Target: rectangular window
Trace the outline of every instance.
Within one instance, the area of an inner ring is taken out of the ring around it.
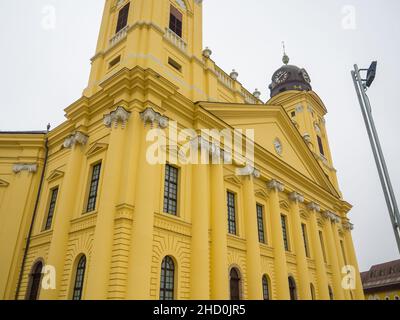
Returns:
[[[120,63],[121,59],[121,56],[118,56],[109,63],[109,69],[113,68],[115,66]]]
[[[54,215],[55,209],[58,193],[58,188],[59,187],[55,188],[51,191],[51,196],[49,206],[46,223],[45,226],[44,230],[46,231],[51,229],[53,219]]]
[[[172,31],[180,37],[182,38],[182,26],[183,16],[181,12],[173,6],[171,4],[170,15],[170,22],[169,27],[171,31]]]
[[[323,235],[322,231],[319,231],[319,234],[321,246],[324,260],[325,263],[327,263],[327,260],[325,247],[324,242]]]
[[[292,111],[291,114],[292,119],[293,118],[296,117],[296,111]]]
[[[258,232],[259,242],[262,243],[266,243],[264,227],[264,208],[262,205],[258,204],[257,205],[257,216],[258,228]]]
[[[100,177],[101,167],[101,163],[97,164],[92,167],[92,174],[89,192],[89,195],[87,205],[87,212],[91,212],[95,210],[96,208],[97,195],[98,191]]]
[[[166,165],[165,174],[164,200],[164,212],[173,215],[177,215],[178,188],[178,173],[179,175],[178,169],[170,165]]]
[[[118,19],[117,23],[116,32],[117,33],[127,26],[128,21],[128,17],[129,13],[130,3],[127,3],[119,12]]]
[[[171,58],[168,59],[168,64],[178,71],[178,72],[182,72],[182,66],[177,62]]]
[[[308,257],[309,259],[310,255],[308,243],[307,229],[305,224],[302,224],[302,232],[303,238],[305,249],[306,257]]]
[[[317,136],[318,143],[319,149],[321,155],[325,155],[324,151],[323,144],[322,140],[320,136]]]
[[[228,217],[228,232],[233,235],[237,235],[236,224],[236,198],[235,194],[231,192],[227,192],[227,197]]]
[[[288,234],[287,225],[287,220],[286,216],[282,215],[281,215],[282,233],[283,234],[284,246],[286,251],[290,251],[289,244]]]

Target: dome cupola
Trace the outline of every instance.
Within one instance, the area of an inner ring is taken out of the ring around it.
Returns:
[[[290,60],[285,51],[282,61],[283,61],[284,65],[275,72],[272,77],[272,82],[269,86],[271,93],[271,98],[283,92],[291,90],[298,91],[310,91],[312,90],[310,77],[305,69],[293,65],[289,65]]]

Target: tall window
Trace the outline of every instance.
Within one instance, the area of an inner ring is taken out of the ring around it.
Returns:
[[[315,289],[314,285],[311,283],[310,284],[311,299],[313,300],[316,300],[316,296]]]
[[[289,277],[288,280],[289,284],[290,300],[297,300],[297,290],[295,280],[294,281],[293,277]]]
[[[49,206],[46,223],[45,226],[44,230],[50,230],[51,228],[54,215],[55,209],[58,193],[58,187],[51,191],[51,196]]]
[[[29,277],[29,284],[27,293],[26,298],[28,300],[37,300],[38,298],[40,288],[41,284],[42,274],[43,265],[42,262],[37,262],[34,266],[32,270],[32,272]]]
[[[319,231],[319,235],[322,251],[325,264],[326,262],[327,264],[327,260],[325,247],[322,231]]]
[[[174,300],[174,296],[175,276],[175,267],[173,259],[168,256],[163,259],[161,269],[160,295],[160,300]]]
[[[232,268],[231,272],[230,273],[230,294],[231,300],[236,301],[240,300],[240,275],[239,271],[235,268]]]
[[[235,194],[231,192],[227,192],[227,197],[228,217],[228,232],[231,234],[235,235],[237,234],[236,225],[236,198]]]
[[[183,16],[181,12],[173,6],[171,4],[170,15],[170,22],[169,26],[170,30],[171,30],[180,37],[182,37],[182,26]]]
[[[117,23],[116,32],[117,33],[127,26],[128,18],[129,13],[130,3],[127,3],[119,12],[118,19]]]
[[[83,291],[83,287],[85,274],[86,264],[86,256],[83,255],[79,260],[76,270],[74,288],[72,299],[75,300],[81,300]]]
[[[257,216],[258,228],[258,232],[259,242],[262,243],[266,243],[264,227],[264,208],[262,205],[258,204],[257,205]]]
[[[306,257],[308,257],[309,259],[310,256],[308,242],[307,229],[305,224],[302,224],[302,232],[303,238],[305,249]]]
[[[328,288],[330,300],[334,300],[334,296],[333,291],[331,286],[328,287]]]
[[[177,168],[166,164],[165,176],[164,197],[164,212],[173,215],[177,215],[177,210],[178,190],[178,176],[179,172]]]
[[[269,283],[268,279],[266,275],[264,275],[262,280],[263,294],[263,300],[270,300],[270,294]]]
[[[282,231],[283,237],[285,250],[288,251],[290,250],[289,245],[288,233],[287,226],[287,220],[286,216],[282,215],[281,216]]]
[[[100,177],[101,167],[101,163],[97,164],[92,167],[92,174],[89,192],[88,202],[87,205],[87,212],[91,212],[95,210],[98,190]]]
[[[325,155],[324,151],[323,144],[322,140],[320,136],[317,136],[318,143],[319,149],[321,155]]]

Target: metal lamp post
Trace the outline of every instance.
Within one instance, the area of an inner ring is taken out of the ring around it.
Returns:
[[[387,167],[372,114],[371,104],[367,95],[367,91],[373,82],[376,74],[377,62],[373,61],[369,69],[359,69],[357,65],[354,66],[354,71],[351,72],[362,113],[365,123],[379,175],[383,190],[389,213],[396,239],[398,249],[400,254],[400,217],[399,210]],[[366,78],[361,77],[361,72],[366,72]]]

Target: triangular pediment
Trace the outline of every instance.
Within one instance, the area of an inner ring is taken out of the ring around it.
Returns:
[[[241,184],[241,180],[237,177],[239,176],[233,175],[227,175],[229,176],[225,176],[225,181],[233,184],[237,186],[240,186]]]
[[[47,179],[47,181],[51,182],[52,181],[56,181],[54,180],[60,179],[64,176],[64,172],[59,170],[56,170],[52,171]]]
[[[7,181],[0,179],[0,187],[8,187],[9,185],[9,183]]]
[[[102,143],[96,143],[91,146],[90,147],[86,154],[87,157],[90,157],[107,150],[108,146],[108,144]]]
[[[254,129],[255,144],[273,155],[274,162],[289,166],[299,173],[320,186],[337,197],[341,197],[340,196],[309,148],[298,130],[282,107],[269,105],[252,105],[221,103],[208,103],[199,103],[206,110],[222,120],[230,126],[236,129]]]

